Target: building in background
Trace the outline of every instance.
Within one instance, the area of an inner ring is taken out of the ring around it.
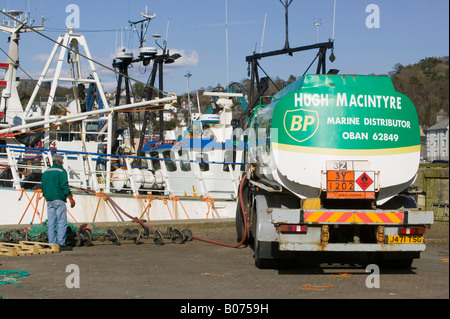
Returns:
[[[442,108],[437,115],[437,119],[436,124],[426,130],[427,150],[427,159],[429,162],[438,161],[448,161],[449,159],[449,118]]]

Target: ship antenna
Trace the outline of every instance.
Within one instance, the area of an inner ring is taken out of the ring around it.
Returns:
[[[289,49],[288,32],[288,8],[292,2],[294,0],[285,0],[285,3],[282,2],[282,0],[279,0],[281,4],[285,7],[285,20],[286,38],[285,45],[284,49]]]
[[[226,87],[228,87],[229,79],[229,66],[228,45],[228,13],[227,6],[228,8],[227,1],[228,0],[225,0],[225,19],[226,37],[226,58],[227,76],[227,80]]]
[[[170,20],[169,18],[167,22],[166,33],[166,40],[165,40],[167,44],[168,42],[168,38],[169,30]]]
[[[263,28],[262,37],[260,49],[260,53],[264,52],[263,51],[263,45],[265,33],[266,23],[267,17],[267,13],[265,13],[264,23]]]
[[[336,0],[334,0],[333,18],[333,23],[332,38],[330,42],[333,42],[334,44],[335,36],[335,30],[336,6]],[[333,62],[335,61],[334,48],[335,47],[331,48],[331,53],[329,59],[332,63]]]
[[[334,0],[334,4],[333,17],[333,27],[332,36],[332,40],[334,43],[335,35],[335,25],[336,9],[336,0]]]
[[[319,43],[319,27],[321,24],[322,20],[319,18],[315,18],[313,21],[314,25],[316,26],[317,32],[317,43]]]

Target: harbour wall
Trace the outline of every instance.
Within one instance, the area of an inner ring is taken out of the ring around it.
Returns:
[[[449,165],[421,164],[417,176],[416,180],[413,185],[416,200],[420,208],[426,210],[433,210],[435,213],[435,220],[441,220],[448,221],[449,211]]]

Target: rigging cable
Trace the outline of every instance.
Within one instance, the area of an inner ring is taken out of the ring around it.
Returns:
[[[315,57],[311,63],[305,71],[302,76],[302,77],[305,76],[305,75],[308,71],[310,68],[314,63],[319,56],[319,52]]]
[[[258,66],[261,70],[268,78],[273,85],[274,85],[277,90],[280,90],[271,78],[260,65],[261,64],[257,63]]]
[[[50,41],[54,43],[60,45],[58,46],[63,47],[71,52],[75,52],[72,49],[60,43],[59,43],[41,32],[37,30],[33,27],[26,24],[21,21],[16,19],[12,16],[6,12],[2,11],[0,11],[3,14],[7,17],[16,22],[38,34]],[[127,75],[121,73],[112,68],[92,59],[81,53],[78,53],[79,55],[80,56],[114,73],[118,73],[123,76],[129,79],[130,80],[141,83],[146,85],[146,83],[144,83]],[[156,91],[166,95],[170,95],[170,93],[153,87],[151,88]]]

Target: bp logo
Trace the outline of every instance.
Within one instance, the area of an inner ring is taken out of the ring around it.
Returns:
[[[319,124],[319,117],[317,112],[315,111],[303,109],[298,109],[294,110],[286,111],[284,118],[284,127],[287,134],[293,139],[299,142],[303,142],[307,140],[313,136],[316,132],[318,128]]]

